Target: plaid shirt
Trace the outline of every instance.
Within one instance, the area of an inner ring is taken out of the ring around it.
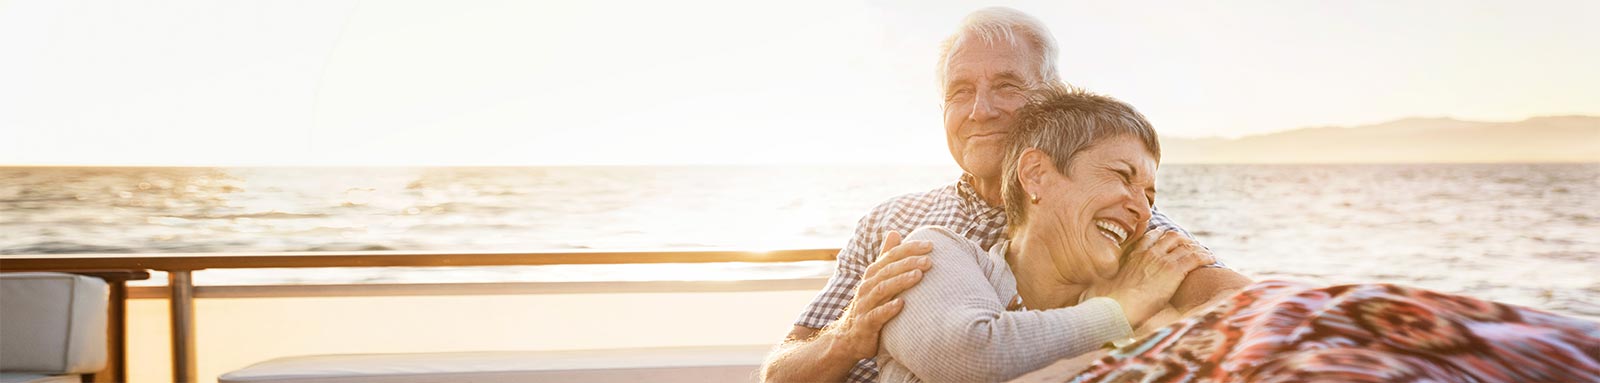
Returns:
[[[859,221],[852,239],[837,254],[837,269],[824,288],[806,308],[794,325],[820,329],[837,320],[853,298],[867,268],[879,255],[881,245],[887,231],[896,231],[904,235],[923,226],[944,226],[979,244],[983,248],[988,249],[1004,238],[1005,216],[1003,208],[991,206],[978,195],[967,175],[963,175],[956,183],[925,192],[902,195],[879,205]],[[873,358],[859,360],[849,374],[848,382],[876,382],[880,370]],[[1186,236],[1193,237],[1159,211],[1153,211],[1149,223],[1149,227],[1178,231]]]

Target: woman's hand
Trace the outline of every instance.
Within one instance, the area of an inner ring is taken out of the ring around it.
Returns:
[[[1157,229],[1146,232],[1125,257],[1116,277],[1108,283],[1097,284],[1085,292],[1090,296],[1107,296],[1117,301],[1121,306],[1129,322],[1133,327],[1138,328],[1147,320],[1167,307],[1171,297],[1190,271],[1215,261],[1211,253],[1181,233]]]

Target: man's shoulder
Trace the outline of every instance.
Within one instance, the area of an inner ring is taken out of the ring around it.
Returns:
[[[863,218],[863,223],[872,223],[876,226],[886,227],[921,223],[925,217],[945,209],[953,209],[959,206],[960,197],[957,192],[955,183],[953,183],[925,191],[908,193],[896,196],[879,203]]]

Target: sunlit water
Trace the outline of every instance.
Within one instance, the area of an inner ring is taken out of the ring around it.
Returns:
[[[894,195],[937,187],[955,179],[953,167],[647,167],[471,168],[0,168],[0,254],[367,250],[515,251],[544,249],[815,248],[842,246],[862,212]],[[1285,277],[1328,283],[1392,281],[1600,319],[1600,164],[1493,165],[1166,165],[1160,170],[1160,206],[1237,269],[1256,278]],[[527,281],[792,278],[827,275],[831,262],[787,264],[580,266],[426,269],[211,270],[195,274],[200,284],[315,283],[375,281]]]

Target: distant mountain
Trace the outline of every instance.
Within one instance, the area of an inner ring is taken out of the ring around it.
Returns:
[[[1213,138],[1167,138],[1162,140],[1163,163],[1453,163],[1476,162],[1600,162],[1600,116],[1552,116],[1531,118],[1516,122],[1483,122],[1458,120],[1447,118],[1409,118],[1367,126],[1306,128],[1233,139]]]

